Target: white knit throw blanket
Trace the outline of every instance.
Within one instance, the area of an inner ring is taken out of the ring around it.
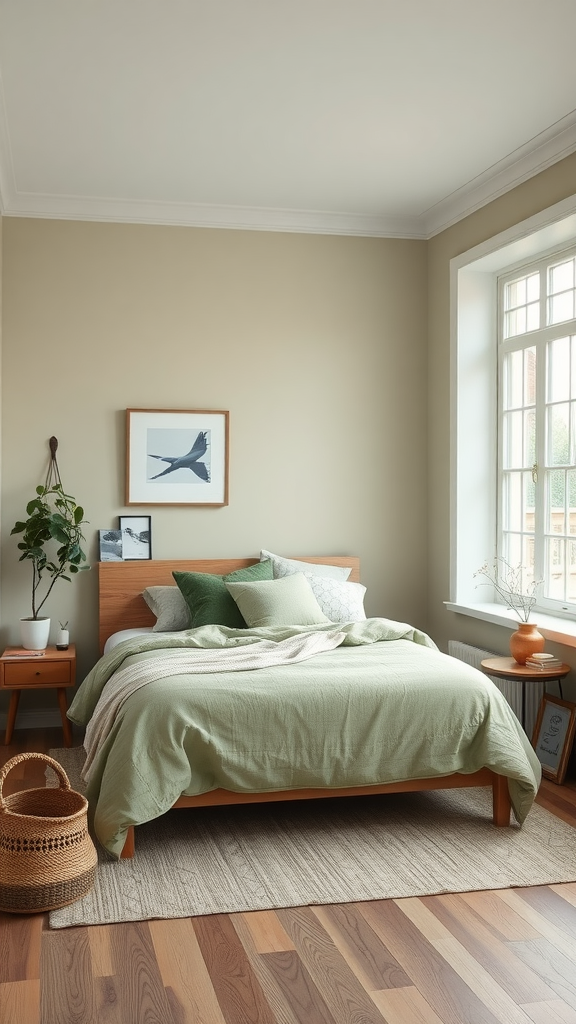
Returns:
[[[192,673],[200,674],[227,671],[245,671],[302,661],[316,654],[334,649],[342,643],[345,633],[335,631],[299,634],[278,642],[267,640],[261,640],[247,646],[202,649],[198,648],[171,650],[160,656],[129,664],[115,672],[106,684],[87,727],[84,742],[86,759],[82,774],[85,781],[89,781],[96,754],[100,746],[107,736],[122,705],[129,696],[141,687],[155,680],[181,674]]]

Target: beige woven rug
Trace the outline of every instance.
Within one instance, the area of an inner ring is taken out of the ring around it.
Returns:
[[[474,789],[389,796],[170,811],[166,816],[136,829],[136,854],[133,861],[112,861],[102,854],[95,887],[84,899],[50,914],[51,928],[158,918],[172,918],[303,905],[334,903],[576,881],[576,830],[535,804],[523,828],[498,829],[491,824],[491,798],[486,790]],[[54,750],[49,753],[64,766],[74,789],[80,789],[79,774],[83,750],[75,748]]]

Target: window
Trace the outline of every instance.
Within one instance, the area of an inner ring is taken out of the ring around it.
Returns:
[[[499,278],[498,397],[498,444],[499,454],[498,493],[498,552],[512,566],[522,565],[522,581],[525,590],[533,580],[544,580],[538,605],[557,612],[576,611],[576,249],[556,254]]]
[[[480,587],[474,572],[501,552],[512,562],[524,561],[527,573],[548,579],[539,606],[538,623],[547,625],[547,637],[576,646],[576,482],[576,199],[575,195],[451,259],[450,594],[445,606],[452,611],[509,626],[513,618],[488,587]]]

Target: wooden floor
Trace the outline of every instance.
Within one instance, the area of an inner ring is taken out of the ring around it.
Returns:
[[[0,915],[0,1024],[291,1024],[529,1024],[576,1024],[576,882],[563,885],[226,915],[49,931],[45,915],[29,916]],[[576,826],[576,782],[559,787],[544,781],[538,802]],[[62,744],[59,730],[46,730],[18,738],[11,747],[0,747],[0,764],[23,749],[42,751]],[[44,784],[43,765],[31,762],[9,774],[5,791]]]

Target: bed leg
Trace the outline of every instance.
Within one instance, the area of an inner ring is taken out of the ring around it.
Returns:
[[[493,780],[493,825],[505,827],[510,825],[511,804],[508,786],[508,782],[507,777],[495,774]]]
[[[127,831],[125,843],[120,856],[122,859],[127,858],[133,858],[135,851],[135,839],[134,826],[130,826]]]

